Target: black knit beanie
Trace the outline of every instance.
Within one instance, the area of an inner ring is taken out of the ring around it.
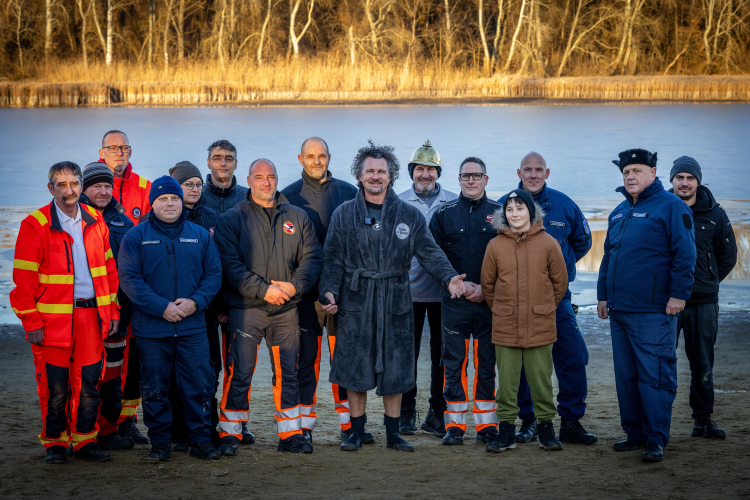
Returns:
[[[536,214],[536,207],[532,195],[523,189],[516,189],[506,195],[503,202],[502,213],[505,218],[507,223],[506,211],[509,201],[514,198],[520,198],[527,207],[529,211],[531,224],[533,225]]]
[[[170,176],[174,178],[180,184],[188,179],[195,177],[202,179],[202,176],[200,171],[195,165],[188,161],[181,161],[173,167],[169,169]]]
[[[670,174],[670,183],[677,174],[683,172],[693,175],[697,179],[699,184],[702,184],[702,171],[700,165],[694,158],[687,156],[683,156],[676,159],[673,164]]]

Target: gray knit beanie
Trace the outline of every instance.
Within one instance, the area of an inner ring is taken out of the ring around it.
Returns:
[[[684,172],[692,175],[697,179],[699,184],[702,184],[702,171],[700,165],[694,158],[687,156],[683,156],[676,159],[673,164],[670,174],[670,183],[677,174]]]
[[[102,162],[94,162],[86,165],[83,170],[82,174],[83,182],[83,192],[90,186],[100,183],[108,183],[114,186],[114,175],[108,166]]]
[[[202,179],[202,176],[200,171],[195,165],[188,161],[180,161],[173,167],[169,169],[169,173],[179,184],[189,179],[195,177]]]

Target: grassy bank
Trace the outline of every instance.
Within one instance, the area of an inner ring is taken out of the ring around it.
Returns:
[[[522,99],[551,99],[597,101],[729,101],[750,102],[750,76],[649,76],[544,78],[513,76],[483,77],[480,70],[449,68],[433,65],[415,68],[369,63],[354,67],[333,63],[316,64],[303,61],[262,66],[233,65],[222,71],[212,66],[191,64],[173,68],[168,73],[159,68],[124,64],[109,68],[99,64],[85,69],[79,65],[61,65],[47,69],[45,81],[0,82],[0,107],[58,107],[132,105],[176,105],[314,103],[367,103],[415,101],[481,101],[497,102]]]

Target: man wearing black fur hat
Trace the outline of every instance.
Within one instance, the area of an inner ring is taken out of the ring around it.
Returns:
[[[684,309],[686,300],[690,297],[696,256],[695,240],[690,209],[676,196],[666,191],[656,175],[657,154],[641,149],[633,149],[619,153],[619,160],[614,162],[622,171],[624,184],[616,190],[627,198],[610,213],[597,289],[599,318],[610,319],[616,386],[622,426],[628,437],[614,445],[615,451],[632,451],[645,448],[641,459],[646,462],[661,462],[669,437],[672,409],[677,387],[676,352],[677,315]]]
[[[726,434],[711,420],[714,399],[713,380],[714,347],[718,332],[718,299],[719,283],[727,277],[737,262],[737,247],[734,233],[727,214],[718,203],[709,189],[702,184],[702,173],[700,165],[694,158],[684,156],[675,160],[670,175],[670,181],[673,187],[671,191],[692,208],[697,254],[692,291],[685,308],[678,316],[677,333],[684,332],[685,351],[691,368],[690,405],[692,409],[692,416],[695,421],[692,436],[716,439],[726,439]]]

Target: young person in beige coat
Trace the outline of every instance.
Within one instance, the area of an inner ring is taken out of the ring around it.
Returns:
[[[493,224],[499,234],[488,244],[482,267],[481,284],[483,294],[493,316],[492,342],[495,346],[499,380],[496,396],[499,438],[487,444],[487,451],[499,452],[516,447],[515,420],[518,412],[517,395],[521,370],[524,367],[539,421],[539,445],[546,450],[562,450],[562,444],[557,440],[552,421],[556,414],[553,398],[551,377],[553,369],[552,345],[556,340],[556,308],[567,290],[568,280],[565,262],[558,242],[544,230],[543,211],[527,191],[519,189],[507,194],[502,209],[495,212]]]

